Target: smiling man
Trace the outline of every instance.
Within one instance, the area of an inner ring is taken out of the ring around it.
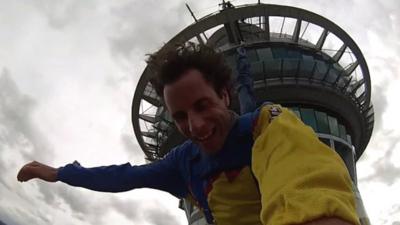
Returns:
[[[359,221],[356,212],[350,177],[344,164],[337,154],[319,141],[312,129],[304,125],[292,112],[278,105],[265,104],[255,111],[239,116],[229,109],[230,103],[231,71],[224,61],[223,56],[207,46],[200,46],[192,44],[174,49],[164,54],[159,53],[150,56],[149,63],[157,72],[153,82],[157,92],[162,98],[178,129],[188,140],[175,148],[161,160],[146,165],[134,166],[128,164],[89,168],[85,168],[76,162],[57,169],[37,162],[28,163],[19,171],[18,180],[26,181],[36,177],[50,182],[61,181],[71,185],[106,192],[119,192],[145,187],[166,191],[179,198],[187,198],[201,209],[208,223],[221,225],[230,224],[248,225],[252,224],[277,225],[302,224],[313,225],[358,225]]]

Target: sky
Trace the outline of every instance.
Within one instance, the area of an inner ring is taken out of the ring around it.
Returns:
[[[193,21],[183,1],[128,0],[112,1],[47,0],[25,1],[0,0],[0,222],[8,225],[37,224],[69,225],[108,224],[142,224],[146,225],[171,224],[187,224],[184,212],[178,208],[178,200],[169,194],[154,190],[144,189],[115,194],[95,192],[69,186],[59,182],[50,184],[37,180],[25,183],[16,182],[16,174],[25,163],[34,160],[58,167],[77,160],[86,167],[124,163],[139,164],[145,163],[144,156],[134,136],[130,118],[131,103],[136,85],[145,66],[145,55],[156,50]],[[370,70],[372,85],[372,99],[375,109],[375,126],[372,138],[364,154],[357,163],[359,187],[371,224],[400,225],[400,144],[399,117],[400,105],[397,99],[400,93],[400,2],[396,0],[340,0],[266,1],[262,2],[300,7],[324,16],[343,28],[356,42],[364,54]],[[218,10],[218,1],[187,1],[198,18]],[[238,5],[249,1],[237,0],[232,3]]]

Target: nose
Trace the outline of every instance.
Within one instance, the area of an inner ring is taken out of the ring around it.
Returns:
[[[192,137],[193,136],[197,136],[202,135],[203,131],[205,128],[206,123],[203,117],[197,113],[190,113],[189,116],[188,120],[189,122],[189,131]]]

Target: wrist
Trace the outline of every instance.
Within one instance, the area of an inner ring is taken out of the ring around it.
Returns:
[[[47,175],[44,175],[43,179],[49,182],[54,182],[58,181],[58,170],[59,169],[55,168],[50,167],[47,173]]]

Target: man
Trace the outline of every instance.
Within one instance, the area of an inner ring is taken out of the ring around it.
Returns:
[[[157,92],[162,98],[178,129],[189,140],[175,148],[161,160],[150,164],[135,166],[128,164],[89,168],[82,167],[76,162],[57,169],[35,162],[29,163],[22,168],[18,175],[18,180],[26,181],[36,177],[50,182],[61,181],[71,185],[106,192],[119,192],[144,187],[153,188],[166,191],[179,198],[187,198],[199,207],[210,224],[254,224],[275,225],[294,224],[317,225],[358,225],[359,221],[355,211],[355,200],[352,190],[350,177],[343,162],[337,154],[319,141],[314,132],[306,126],[291,112],[277,105],[266,104],[255,111],[239,116],[229,109],[230,101],[230,69],[225,63],[222,55],[205,46],[190,45],[181,47],[165,53],[160,53],[150,56],[149,64],[157,71],[153,83]]]

